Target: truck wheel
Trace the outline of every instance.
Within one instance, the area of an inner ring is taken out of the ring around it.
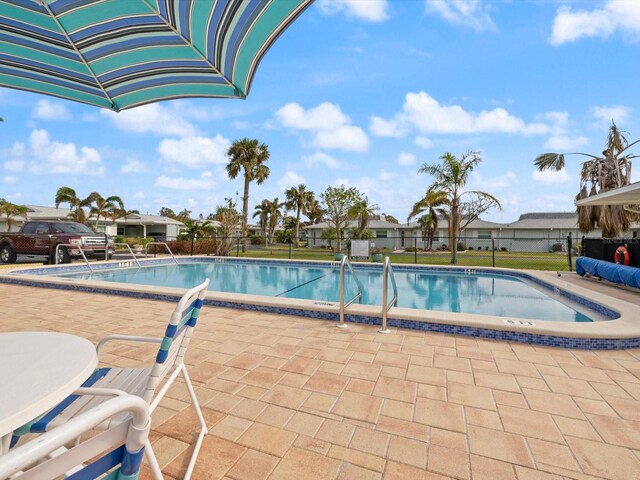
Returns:
[[[57,250],[56,259],[56,263],[60,264],[65,263],[70,263],[70,257],[68,251],[66,247],[60,246]]]
[[[8,245],[2,245],[0,248],[0,263],[13,263],[17,260],[17,255],[13,252],[12,248]]]

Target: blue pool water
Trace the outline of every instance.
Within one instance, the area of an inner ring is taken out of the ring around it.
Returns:
[[[482,273],[472,274],[455,271],[434,271],[414,269],[397,269],[395,275],[398,291],[398,306],[409,308],[567,322],[588,322],[599,318],[596,312],[584,314],[585,309],[571,303],[565,299],[553,298],[551,292],[515,276]],[[125,268],[87,273],[63,274],[59,276],[123,283],[170,287],[188,288],[208,278],[212,279],[208,290],[333,302],[339,302],[339,271],[329,266],[303,266],[230,262],[226,263],[212,263],[206,262],[156,265],[139,268]],[[363,286],[362,304],[382,305],[382,269],[356,269],[356,273]],[[351,298],[357,291],[356,283],[348,273],[346,279],[346,299]]]

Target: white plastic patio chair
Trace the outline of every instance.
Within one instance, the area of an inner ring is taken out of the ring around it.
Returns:
[[[188,480],[192,473],[203,440],[208,431],[184,362],[184,357],[200,312],[209,282],[208,278],[201,284],[187,291],[179,301],[171,316],[163,338],[120,335],[111,335],[101,339],[96,348],[99,356],[104,345],[108,342],[116,340],[159,343],[160,347],[153,366],[149,368],[98,368],[86,382],[77,391],[43,416],[15,431],[12,445],[16,444],[20,435],[27,433],[38,433],[51,430],[103,402],[111,395],[131,394],[143,398],[149,405],[151,415],[178,375],[182,374],[201,426],[201,430],[198,437],[184,478]],[[158,480],[163,478],[158,464],[153,454],[148,457],[154,477]],[[123,420],[125,416],[116,416],[96,427],[106,429]],[[169,377],[156,395],[156,389],[170,371]],[[153,452],[149,441],[146,446],[147,452]]]
[[[137,479],[150,427],[149,406],[143,399],[132,394],[109,399],[60,426],[17,447],[0,457],[0,479],[41,480],[59,478],[64,475],[70,479],[106,478],[114,480]],[[70,448],[64,447],[86,432],[115,415],[124,415],[126,420]]]

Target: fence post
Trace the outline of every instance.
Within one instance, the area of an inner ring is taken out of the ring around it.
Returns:
[[[417,264],[417,237],[414,237],[414,264]]]
[[[572,264],[572,235],[570,231],[567,237],[567,248],[568,254],[569,272],[573,271]]]
[[[236,252],[236,256],[239,257],[240,245],[240,236],[238,236],[237,239],[237,245]]]
[[[109,258],[108,257],[108,236],[105,231],[104,235],[105,245],[105,260],[106,262]]]
[[[494,267],[496,266],[495,261],[495,250],[496,252],[495,245],[495,239],[492,238],[492,266]]]
[[[289,257],[287,258],[291,259],[292,257],[292,242],[290,239],[289,246]]]
[[[55,253],[52,249],[52,240],[51,235],[49,235],[48,240],[49,261],[49,265],[50,265],[55,263],[54,259],[55,255]]]

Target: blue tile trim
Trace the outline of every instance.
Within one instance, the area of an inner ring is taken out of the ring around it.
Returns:
[[[640,348],[640,338],[613,339],[564,337],[454,325],[438,323],[389,318],[388,325],[393,327],[483,338],[576,349],[604,350]],[[79,291],[93,293],[107,294],[174,302],[179,299],[179,295],[153,294],[70,284],[54,284],[18,278],[24,274],[47,274],[87,270],[82,265],[51,268],[42,268],[23,270],[15,273],[15,277],[0,277],[0,283]],[[334,321],[338,320],[338,313],[282,307],[265,306],[214,300],[206,300],[204,304],[219,307],[291,315]],[[610,318],[616,318],[620,315],[606,307],[548,284],[523,272],[475,268],[470,270],[474,274],[484,274],[512,276],[528,280],[572,300],[599,311]],[[210,258],[178,258],[179,263],[264,263],[260,259]],[[397,271],[419,272],[427,270],[435,272],[451,272],[460,270],[445,267],[411,266],[399,265],[393,268]],[[380,318],[346,314],[345,322],[373,325],[380,325]],[[320,266],[322,262],[284,262],[270,261],[269,264],[305,266]],[[160,265],[174,262],[170,259],[145,260],[143,265]],[[357,265],[357,269],[381,269],[379,263],[370,265]],[[115,261],[110,264],[96,264],[95,270],[113,268]],[[323,262],[329,267],[337,262]]]

